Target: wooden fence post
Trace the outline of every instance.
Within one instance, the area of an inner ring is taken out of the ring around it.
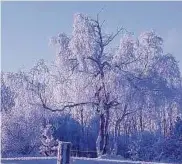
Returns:
[[[69,142],[63,142],[59,141],[58,147],[57,160],[57,164],[72,164],[70,163],[71,149],[71,143]]]

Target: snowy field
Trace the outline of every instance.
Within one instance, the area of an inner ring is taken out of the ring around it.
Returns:
[[[77,158],[75,157],[70,160],[72,160],[71,164],[166,164],[164,163],[149,162],[135,161],[119,160],[103,159],[84,158]],[[18,158],[7,159],[3,159],[1,160],[1,164],[56,164],[56,157],[52,157],[45,159],[44,157],[42,158],[37,159],[35,158],[28,158],[25,160],[20,159],[22,158],[16,159]],[[172,164],[171,162],[170,164]]]

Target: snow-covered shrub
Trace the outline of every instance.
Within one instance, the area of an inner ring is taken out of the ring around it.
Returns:
[[[22,156],[33,155],[37,154],[38,145],[40,144],[40,137],[39,132],[40,134],[41,119],[39,116],[34,113],[32,113],[32,115],[27,116],[22,110],[21,112],[23,113],[17,113],[15,109],[13,109],[15,110],[8,113],[3,113],[2,115],[2,119],[1,132],[2,138],[1,142],[2,146],[2,154],[4,157],[17,156]]]
[[[172,162],[176,161],[177,162],[182,161],[182,121],[180,117],[177,117],[177,119],[175,123],[175,125],[172,131],[172,134],[166,138],[162,140],[160,140],[156,143],[154,148],[155,148],[156,155],[155,156],[155,160],[159,161],[159,160],[163,161]]]
[[[41,141],[42,145],[40,147],[40,153],[47,156],[56,155],[57,151],[58,142],[55,140],[53,135],[55,130],[54,131],[54,127],[50,124],[49,124],[43,129],[42,130],[42,137]]]
[[[121,135],[118,140],[118,154],[125,158],[129,158],[129,154],[128,151],[129,151],[128,147],[129,141],[128,140],[129,136],[123,135]]]
[[[158,154],[161,156],[158,157],[157,155],[158,158],[155,159],[168,162],[177,162],[182,161],[182,140],[177,139],[175,136],[173,136],[169,138],[164,140],[160,146],[162,147],[162,151]]]
[[[139,134],[132,138],[131,142],[129,146],[129,151],[131,158],[131,159],[136,160],[140,160],[151,161],[153,159],[154,149],[153,151],[153,146],[156,141],[156,139],[155,135],[149,132],[145,131],[143,133]]]

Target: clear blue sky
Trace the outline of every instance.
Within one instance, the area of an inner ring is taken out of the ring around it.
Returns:
[[[52,61],[55,55],[53,49],[48,46],[49,38],[62,32],[70,34],[72,30],[73,14],[76,12],[82,12],[94,17],[104,6],[105,8],[101,15],[101,18],[106,20],[106,30],[111,31],[115,30],[120,24],[137,35],[143,31],[153,29],[155,29],[159,35],[163,37],[165,41],[165,51],[174,54],[179,62],[182,71],[182,2],[60,2],[31,2],[2,2],[1,10],[2,46],[2,59],[1,59],[3,71],[17,71],[21,68],[30,68],[37,60],[42,58],[48,61]]]

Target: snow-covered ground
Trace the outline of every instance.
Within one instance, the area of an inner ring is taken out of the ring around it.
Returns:
[[[148,162],[135,161],[123,160],[106,159],[92,158],[86,158],[74,157],[71,159],[72,163],[70,164],[163,164],[165,163]],[[44,158],[46,157],[38,158],[34,158],[30,157],[32,158],[26,158],[26,160],[22,160],[21,158],[2,159],[1,163],[4,164],[56,164],[56,157],[50,157],[46,159]]]

